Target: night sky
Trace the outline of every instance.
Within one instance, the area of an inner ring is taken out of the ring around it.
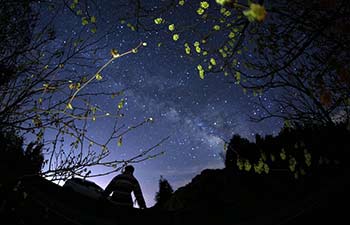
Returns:
[[[130,88],[124,93],[128,101],[123,110],[125,114],[122,122],[128,125],[135,124],[149,117],[154,118],[154,122],[137,129],[125,136],[121,147],[111,146],[113,158],[128,158],[153,145],[166,136],[171,138],[158,149],[166,151],[164,155],[135,165],[135,176],[139,179],[148,206],[153,205],[155,193],[158,189],[158,180],[161,175],[165,177],[175,189],[188,183],[196,175],[206,168],[223,168],[224,164],[221,156],[224,146],[223,140],[229,141],[234,133],[252,139],[256,133],[263,134],[275,134],[280,130],[281,122],[270,120],[257,124],[249,121],[249,117],[260,113],[258,109],[253,105],[252,101],[257,98],[243,92],[239,86],[229,83],[230,79],[222,74],[208,74],[203,81],[198,76],[196,59],[186,56],[181,52],[183,44],[173,42],[169,36],[161,32],[135,32],[118,21],[119,12],[115,5],[117,1],[99,1],[97,20],[97,30],[96,37],[111,29],[116,32],[106,37],[100,44],[103,49],[97,53],[101,59],[91,68],[78,67],[74,68],[77,73],[92,74],[104,63],[110,59],[110,49],[114,48],[122,52],[129,50],[142,41],[147,42],[148,46],[143,48],[136,54],[132,54],[114,61],[103,73],[103,82],[96,83],[88,87],[109,91],[116,91],[125,88]],[[81,20],[66,8],[57,21],[56,25],[58,37],[55,43],[59,45],[69,38],[77,35],[82,28]],[[89,135],[98,140],[107,136],[111,128],[108,119],[99,119],[95,123],[91,123],[89,127]],[[110,98],[98,97],[93,100],[107,111],[116,108],[111,103]],[[104,188],[116,173],[108,176],[91,179]],[[262,100],[272,107],[269,96],[263,94]],[[88,28],[84,28],[87,36],[91,35]],[[184,18],[178,16],[173,18],[177,20]],[[158,42],[162,42],[162,46],[158,47]],[[75,76],[73,73],[66,76]]]

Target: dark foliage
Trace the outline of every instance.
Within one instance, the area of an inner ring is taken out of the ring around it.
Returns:
[[[164,205],[171,197],[173,193],[173,189],[170,184],[165,178],[161,176],[159,180],[159,190],[156,194],[155,198],[156,202],[156,207],[160,207],[164,206]]]
[[[345,166],[349,153],[349,143],[350,133],[344,124],[323,126],[319,125],[305,126],[297,125],[293,128],[285,128],[275,137],[268,135],[264,137],[257,135],[254,143],[237,135],[233,136],[228,146],[225,163],[226,167],[231,171],[242,174],[256,172],[254,166],[261,162],[267,165],[268,172],[281,171],[291,174],[298,178],[304,175],[308,175],[324,173],[330,173],[339,170]],[[245,162],[249,162],[253,168],[250,169],[246,167]],[[239,162],[243,163],[239,166]]]
[[[32,32],[33,26],[36,20],[36,15],[32,12],[30,4],[34,1],[30,0],[8,1],[4,0],[0,0],[0,85],[6,84],[9,80],[14,79],[18,71],[25,69],[24,67],[20,66],[24,62],[21,62],[24,52],[30,52],[30,42],[32,38]]]
[[[30,143],[24,151],[23,146],[23,139],[13,132],[1,132],[0,134],[0,205],[1,203],[0,214],[4,214],[3,216],[17,217],[15,210],[18,207],[22,205],[27,195],[27,193],[23,186],[23,181],[31,177],[34,177],[40,174],[44,159],[42,152],[42,144]]]
[[[40,174],[44,159],[42,153],[42,145],[40,144],[30,143],[24,151],[23,147],[23,139],[17,135],[13,133],[6,132],[0,134],[0,147],[1,145],[0,154],[0,176],[2,181],[7,180],[12,180],[20,178],[24,176],[36,175]]]

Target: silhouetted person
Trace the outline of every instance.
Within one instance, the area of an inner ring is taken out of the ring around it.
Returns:
[[[133,176],[134,168],[134,167],[130,165],[125,167],[123,173],[114,177],[110,183],[107,186],[103,194],[106,197],[113,193],[111,199],[119,205],[129,207],[133,207],[133,203],[131,193],[133,192],[136,198],[138,204],[141,209],[147,208],[146,207],[146,206],[142,193],[139,183],[135,177]]]

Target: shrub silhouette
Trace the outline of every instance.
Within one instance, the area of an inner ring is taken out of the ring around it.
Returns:
[[[159,191],[157,192],[155,197],[156,203],[155,207],[163,207],[166,202],[170,199],[173,193],[173,189],[170,184],[165,178],[161,176],[159,180]]]
[[[292,128],[284,128],[276,137],[269,135],[263,137],[256,135],[255,143],[243,138],[238,135],[234,135],[230,141],[227,150],[225,161],[226,168],[231,171],[242,174],[254,172],[259,173],[269,173],[271,170],[288,171],[296,178],[306,175],[326,173],[342,168],[345,164],[345,160],[348,156],[349,143],[350,133],[345,124],[329,125],[325,126],[315,125],[302,126],[297,124]]]

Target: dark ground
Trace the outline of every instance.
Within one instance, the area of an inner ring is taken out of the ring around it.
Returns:
[[[269,194],[263,188],[259,195],[258,185],[254,188],[244,187],[244,181],[240,180],[243,185],[237,185],[237,179],[230,185],[230,178],[224,178],[225,170],[205,170],[188,185],[175,192],[175,196],[180,199],[190,195],[191,201],[184,207],[180,208],[175,206],[172,210],[163,210],[152,208],[146,210],[121,208],[107,201],[92,199],[68,190],[39,177],[24,180],[20,189],[7,196],[6,207],[2,206],[1,224],[55,224],[59,225],[70,224],[96,224],[100,225],[123,224],[233,224],[247,225],[282,224],[288,225],[311,224],[340,224],[347,223],[345,219],[348,212],[348,191],[349,183],[347,173],[321,180],[319,188],[314,189],[301,195],[292,193],[296,189],[291,187],[289,193],[284,196],[283,192],[275,193],[273,187]],[[215,193],[220,190],[227,199],[214,199]],[[271,183],[275,187],[280,188],[287,184],[280,185]],[[225,194],[231,188],[235,191],[231,194]],[[222,189],[221,181],[226,184],[226,189]],[[208,181],[212,181],[212,186],[208,185]],[[202,188],[198,192],[198,185]],[[229,199],[240,195],[233,200]],[[265,184],[270,182],[265,179]],[[212,177],[216,177],[214,183]],[[199,197],[203,199],[196,201]]]

